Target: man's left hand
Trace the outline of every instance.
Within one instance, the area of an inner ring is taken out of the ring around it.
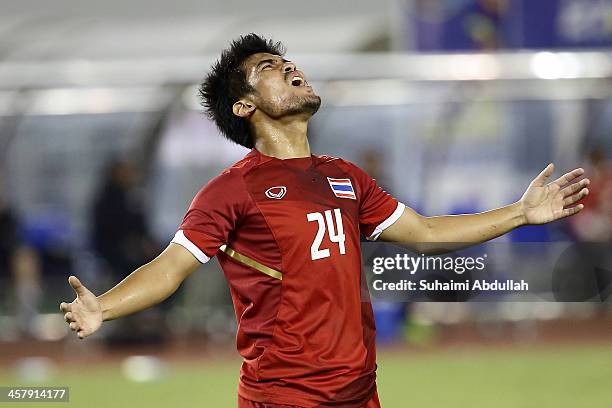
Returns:
[[[567,173],[550,183],[546,184],[547,180],[552,174],[554,170],[554,164],[551,163],[533,180],[520,200],[521,207],[527,224],[542,224],[577,214],[584,208],[583,204],[576,204],[590,192],[586,187],[590,184],[590,179],[575,180],[584,174],[584,170],[580,168],[575,169]]]

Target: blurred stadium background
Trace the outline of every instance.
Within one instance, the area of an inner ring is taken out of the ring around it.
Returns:
[[[175,295],[158,307],[107,325],[87,342],[74,339],[58,312],[58,302],[74,298],[65,278],[74,273],[98,294],[157,254],[171,239],[192,197],[202,184],[245,154],[245,149],[226,143],[200,111],[195,89],[212,62],[233,37],[253,31],[284,42],[294,60],[324,100],[310,127],[312,152],[341,156],[360,164],[401,200],[426,215],[481,211],[517,200],[532,177],[551,161],[560,169],[585,166],[593,182],[587,210],[576,219],[544,227],[519,229],[500,241],[610,241],[612,233],[612,0],[401,0],[211,2],[207,0],[74,2],[62,0],[46,3],[24,0],[2,3],[0,19],[0,385],[70,385],[72,407],[234,406],[239,360],[233,344],[236,323],[224,279],[215,261],[207,264],[189,278]],[[379,333],[379,381],[383,407],[612,407],[612,308],[610,303],[500,303],[375,304]]]

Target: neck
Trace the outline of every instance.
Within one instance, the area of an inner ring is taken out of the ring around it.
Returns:
[[[284,159],[310,157],[311,154],[307,136],[308,118],[288,119],[258,121],[250,125],[255,136],[255,148],[264,155],[274,157],[280,159]]]

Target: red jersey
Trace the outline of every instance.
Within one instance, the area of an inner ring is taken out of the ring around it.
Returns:
[[[244,398],[255,401],[311,407],[331,402],[336,406],[359,407],[365,404],[375,393],[375,328],[373,315],[361,269],[360,232],[372,240],[400,217],[405,207],[384,191],[362,170],[347,161],[327,156],[315,156],[282,160],[264,155],[253,149],[244,159],[224,171],[197,193],[173,241],[185,247],[201,262],[206,262],[216,254],[229,284],[238,323],[237,347],[243,358],[238,393]]]

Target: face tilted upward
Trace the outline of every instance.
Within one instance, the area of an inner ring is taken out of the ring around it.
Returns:
[[[256,92],[250,97],[258,108],[262,110],[268,115],[275,118],[302,113],[312,115],[317,111],[321,103],[321,99],[308,83],[303,73],[297,69],[293,63],[277,55],[265,53],[256,53],[247,58],[243,65],[247,80]]]

